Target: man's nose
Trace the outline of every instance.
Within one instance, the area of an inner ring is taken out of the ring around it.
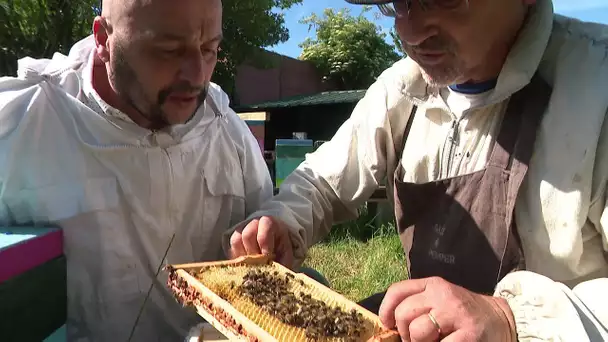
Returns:
[[[185,81],[186,81],[190,84],[196,85],[203,84],[207,75],[206,74],[206,63],[200,50],[199,51],[195,51],[189,52],[187,56],[183,59],[182,64],[180,70],[179,79]]]
[[[419,45],[427,39],[438,34],[438,30],[431,17],[432,14],[427,11],[423,10],[421,5],[418,0],[413,0],[409,9],[409,11],[399,16],[395,19],[398,32],[402,41],[406,44],[412,46]]]

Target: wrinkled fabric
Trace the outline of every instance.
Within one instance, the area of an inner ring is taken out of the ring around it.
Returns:
[[[423,183],[472,173],[484,167],[494,144],[509,97],[525,86],[536,72],[552,87],[552,95],[538,131],[528,172],[515,203],[515,219],[526,262],[526,270],[509,274],[497,287],[496,296],[508,296],[517,321],[520,340],[597,341],[587,327],[608,327],[608,293],[588,284],[604,283],[608,273],[608,263],[605,256],[608,249],[608,211],[606,205],[608,177],[608,121],[606,117],[608,105],[608,29],[603,25],[582,22],[554,14],[551,0],[538,0],[532,8],[525,25],[507,58],[494,89],[457,115],[450,111],[440,90],[427,86],[417,65],[410,58],[399,61],[380,75],[333,138],[313,153],[282,183],[279,194],[237,227],[243,226],[251,219],[265,215],[274,215],[290,227],[297,267],[303,260],[309,247],[323,238],[335,223],[356,218],[357,210],[382,183],[388,185],[396,169],[401,169],[402,182]],[[418,106],[405,149],[401,150],[406,123],[414,105]],[[404,239],[406,253],[411,249],[411,237]],[[388,187],[388,198],[392,201],[392,189]],[[582,302],[589,309],[581,310]],[[583,323],[596,318],[593,324]]]
[[[19,61],[19,73],[17,78],[5,77],[0,80],[0,222],[5,225],[54,225],[63,228],[67,261],[68,311],[67,329],[69,341],[127,341],[152,281],[154,286],[134,334],[133,341],[178,341],[187,336],[189,328],[201,321],[192,310],[182,308],[173,298],[165,285],[167,274],[163,271],[155,278],[159,265],[225,259],[221,244],[222,234],[259,208],[260,203],[272,196],[273,187],[267,167],[257,143],[244,122],[229,108],[228,97],[217,85],[212,84],[205,104],[188,123],[174,126],[166,131],[153,132],[116,117],[94,111],[83,104],[83,85],[94,42],[89,37],[74,46],[68,57],[57,54],[50,60],[23,59]],[[168,248],[166,260],[161,263]]]

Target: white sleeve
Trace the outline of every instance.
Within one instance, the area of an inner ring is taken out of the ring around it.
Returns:
[[[12,77],[1,77],[0,80],[0,225],[9,225],[13,224],[9,210],[5,202],[5,182],[11,171],[10,160],[18,156],[13,156],[12,147],[15,141],[14,134],[19,131],[19,125],[23,123],[24,119],[30,111],[39,108],[38,104],[45,100],[42,90],[35,81],[19,79]]]
[[[608,341],[608,278],[600,278],[584,281],[571,289],[565,285],[538,274],[526,271],[510,273],[498,285],[495,295],[507,298],[515,317],[519,341]],[[607,262],[608,252],[608,149],[608,120],[604,120],[602,133],[598,143],[592,183],[594,191],[588,214],[589,222],[596,228],[603,242],[604,254],[596,257]]]
[[[332,139],[324,144],[313,153],[308,154],[305,159],[284,181],[280,187],[279,194],[263,204],[259,211],[251,215],[247,221],[240,223],[238,227],[244,226],[249,220],[263,216],[272,216],[281,220],[291,230],[291,234],[295,261],[293,267],[298,267],[304,260],[308,247],[322,239],[330,230],[333,224],[356,218],[358,208],[372,195],[386,175],[387,163],[387,155],[396,153],[389,120],[388,109],[392,102],[387,91],[387,84],[380,78],[367,91],[363,99],[358,102],[351,116],[339,129]]]
[[[505,298],[513,311],[519,341],[571,341],[576,342],[608,340],[608,332],[607,328],[608,320],[608,279],[602,278],[591,280],[580,284],[572,289],[561,283],[556,282],[544,276],[527,271],[518,271],[507,275],[499,284],[495,292],[495,296]]]

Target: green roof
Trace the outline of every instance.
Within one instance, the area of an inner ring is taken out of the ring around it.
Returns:
[[[263,110],[277,108],[286,108],[303,106],[322,105],[345,103],[354,103],[360,100],[365,94],[366,90],[349,90],[345,91],[330,91],[309,95],[301,95],[287,98],[275,101],[271,101],[254,104],[239,106],[235,109],[236,111],[255,110]]]

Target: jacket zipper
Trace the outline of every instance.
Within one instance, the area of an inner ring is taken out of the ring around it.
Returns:
[[[168,173],[167,194],[167,219],[168,227],[172,227],[172,215],[174,214],[173,199],[173,192],[172,185],[174,178],[174,173],[171,158],[166,148],[161,148],[162,152],[166,156],[168,164]]]
[[[455,146],[457,146],[460,144],[459,127],[461,121],[471,113],[471,110],[465,110],[459,118],[455,118],[451,111],[450,114],[453,118],[450,129],[446,137],[442,151],[443,155],[442,160],[442,165],[440,165],[440,175],[442,179],[450,178],[452,170],[454,159]],[[444,154],[447,146],[448,150],[448,154]]]
[[[444,158],[442,158],[443,168],[442,166],[441,179],[449,178],[451,169],[452,156],[454,149],[454,145],[458,144],[457,137],[458,139],[458,128],[459,120],[455,119],[452,122],[450,129],[446,137],[442,151],[444,152]],[[448,152],[449,153],[445,154],[446,147],[448,147]]]
[[[174,173],[170,155],[166,148],[158,146],[160,149],[164,157],[166,157],[168,168],[167,190],[166,199],[167,197],[166,208],[166,217],[167,222],[166,227],[172,227],[172,216],[174,212],[172,204],[173,202],[173,193],[172,184],[174,176]],[[156,130],[151,130],[155,140],[157,140],[159,132]]]

